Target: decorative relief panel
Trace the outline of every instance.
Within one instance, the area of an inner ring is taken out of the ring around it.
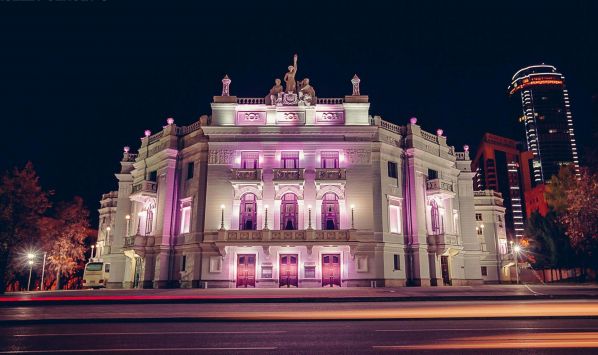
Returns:
[[[209,150],[209,164],[232,164],[233,161],[234,151],[230,150],[220,149]]]
[[[237,113],[236,125],[266,125],[266,112],[253,112],[241,111]]]
[[[305,125],[305,112],[301,112],[287,111],[289,112],[281,111],[276,112],[276,118],[277,124],[284,125],[292,125],[290,126],[299,125]]]
[[[371,154],[369,150],[363,149],[347,149],[346,152],[348,157],[348,161],[352,164],[370,164],[371,162]]]
[[[344,118],[344,111],[335,111],[329,112],[325,111],[323,112],[316,112],[316,124],[325,125],[343,125],[345,121]]]

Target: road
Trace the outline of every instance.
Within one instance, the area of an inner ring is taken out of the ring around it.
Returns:
[[[65,323],[9,326],[0,326],[0,353],[108,353],[112,354],[141,353],[177,353],[181,354],[210,353],[234,354],[239,353],[320,353],[325,354],[391,353],[488,354],[500,353],[509,354],[562,354],[592,354],[598,352],[598,319],[546,319],[524,320],[504,319],[500,320],[402,320],[368,321],[209,322],[170,322],[96,323],[92,321],[80,323]]]
[[[105,302],[96,304],[57,304],[53,302],[26,305],[5,303],[0,308],[0,353],[232,353],[347,353],[390,352],[454,354],[505,353],[598,353],[598,300],[592,299],[572,300],[510,300],[476,301],[379,302],[223,303],[186,303],[126,304]]]

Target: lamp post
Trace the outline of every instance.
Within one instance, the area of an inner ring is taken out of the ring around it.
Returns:
[[[45,270],[46,262],[47,252],[44,252],[43,262],[42,271],[41,279],[40,284],[40,290],[43,291],[44,289],[44,280]]]
[[[308,205],[308,229],[312,230],[312,219],[311,215],[312,211],[312,206],[310,205]]]
[[[268,205],[265,205],[264,207],[265,211],[264,215],[265,219],[264,226],[264,230],[268,230]]]
[[[107,233],[106,238],[106,244],[109,245],[110,243],[110,234],[111,228],[109,225],[106,229]]]
[[[354,222],[354,213],[355,205],[351,205],[351,229],[355,229]]]
[[[519,245],[515,245],[513,248],[514,255],[515,257],[516,275],[516,283],[519,284],[519,278],[518,259],[518,255],[521,250],[521,248]]]
[[[90,261],[93,261],[94,257],[94,253],[95,245],[91,245],[91,252]]]
[[[224,224],[224,212],[225,206],[223,203],[221,206],[221,224],[220,229],[223,230],[225,229]]]
[[[32,267],[34,263],[35,254],[31,253],[28,253],[27,256],[29,268],[30,268],[28,282],[27,287],[27,291],[30,291],[30,286],[32,274]]]
[[[126,236],[129,236],[130,232],[130,221],[131,217],[128,213],[125,217],[126,221]]]

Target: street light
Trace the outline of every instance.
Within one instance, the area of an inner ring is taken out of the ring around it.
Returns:
[[[93,261],[94,255],[94,251],[95,245],[91,245],[91,254],[90,261]]]
[[[109,225],[106,229],[107,233],[106,238],[106,244],[110,244],[110,234],[111,228]]]
[[[31,253],[28,253],[27,256],[28,262],[30,269],[28,281],[27,291],[30,291],[30,286],[32,274],[32,267],[34,263],[35,254]]]
[[[518,260],[518,256],[521,250],[521,249],[520,245],[517,244],[513,246],[513,251],[515,259],[516,273],[516,281],[518,285],[519,283],[519,277]]]
[[[126,221],[126,236],[129,236],[130,232],[130,221],[131,217],[128,213],[125,217]]]

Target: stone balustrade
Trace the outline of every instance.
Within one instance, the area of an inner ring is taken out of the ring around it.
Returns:
[[[441,193],[445,192],[454,193],[453,184],[452,182],[444,180],[438,178],[436,179],[432,179],[427,181],[426,184],[426,188],[429,194]]]
[[[344,100],[343,98],[317,98],[316,104],[343,104]]]
[[[231,171],[231,181],[262,181],[262,169],[250,169],[236,168],[232,168]]]
[[[240,104],[255,104],[253,105],[260,104],[265,104],[265,98],[237,98],[237,103]]]
[[[300,168],[273,168],[273,180],[278,181],[285,180],[283,181],[304,180],[304,169]]]
[[[438,144],[438,136],[431,133],[426,132],[422,130],[421,131],[421,135],[424,139],[433,143]]]
[[[132,190],[132,194],[141,193],[146,193],[155,194],[157,191],[157,183],[153,181],[145,180],[133,185]]]
[[[348,241],[350,237],[350,230],[225,230],[219,232],[218,240],[232,242],[238,241],[242,242],[246,241],[261,242],[282,242],[305,241],[323,242],[336,241]]]
[[[315,169],[316,174],[315,177],[316,180],[346,180],[346,169],[342,168],[319,168]]]

